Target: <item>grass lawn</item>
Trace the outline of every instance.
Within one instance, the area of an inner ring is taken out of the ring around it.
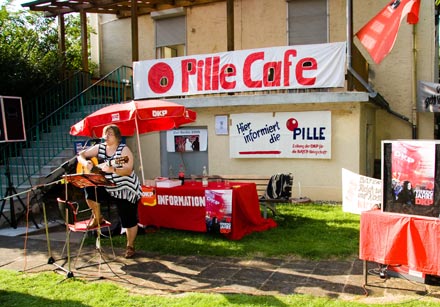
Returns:
[[[138,236],[136,240],[136,248],[142,250],[163,254],[184,255],[198,255],[244,257],[256,256],[267,257],[278,257],[291,256],[313,260],[328,259],[343,259],[358,256],[359,238],[359,225],[360,215],[342,212],[342,205],[302,204],[278,204],[277,209],[280,213],[274,218],[277,223],[278,227],[262,232],[255,232],[237,241],[228,240],[221,235],[217,235],[166,229],[160,229],[156,232]],[[113,239],[114,244],[119,247],[125,247],[125,236],[118,236]]]
[[[275,219],[279,226],[264,232],[250,234],[239,241],[230,241],[218,235],[161,229],[159,231],[138,236],[136,244],[137,248],[160,254],[179,255],[198,255],[244,257],[258,256],[277,257],[294,257],[313,260],[328,259],[352,259],[358,255],[359,235],[359,216],[342,212],[342,205],[310,204],[281,204],[277,206],[280,213]],[[360,306],[383,306],[383,304],[372,304],[368,305],[358,302],[293,294],[289,295],[260,296],[236,294],[209,294],[195,293],[160,295],[141,295],[130,293],[125,289],[115,284],[106,281],[100,282],[89,282],[74,278],[65,280],[64,276],[51,272],[32,274],[0,269],[0,306],[31,306],[35,307],[60,306],[72,307],[95,306],[154,306],[178,307],[235,306],[243,307],[276,306],[282,307],[293,306],[320,306],[331,307]],[[419,300],[409,300],[403,304],[408,307],[438,306],[431,298],[427,297]],[[118,236],[113,238],[115,244],[121,247],[125,246],[125,236]],[[403,303],[393,304],[385,304],[390,307],[401,306]]]

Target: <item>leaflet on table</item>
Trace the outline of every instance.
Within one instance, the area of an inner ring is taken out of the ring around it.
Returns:
[[[169,188],[179,186],[181,185],[181,181],[179,180],[175,180],[162,177],[159,177],[155,179],[156,187],[162,187]]]

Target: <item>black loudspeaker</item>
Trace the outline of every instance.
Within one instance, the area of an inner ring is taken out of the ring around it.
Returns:
[[[9,142],[26,141],[26,135],[24,123],[23,110],[22,105],[22,101],[21,97],[4,96],[0,96],[1,109],[0,130],[0,142]]]

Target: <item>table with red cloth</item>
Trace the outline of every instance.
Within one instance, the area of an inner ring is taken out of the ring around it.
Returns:
[[[440,275],[440,219],[436,218],[403,214],[397,213],[383,212],[380,210],[365,211],[361,214],[360,227],[360,241],[359,258],[366,261],[370,261],[387,265],[398,265],[407,266],[409,269],[431,275]]]
[[[258,196],[255,183],[239,182],[234,182],[227,186],[224,183],[210,182],[207,187],[203,187],[201,182],[186,182],[181,186],[166,188],[155,187],[155,190],[157,199],[161,196],[169,197],[176,196],[205,197],[205,190],[221,190],[232,189],[232,209],[231,232],[224,235],[230,240],[238,240],[253,232],[264,231],[277,226],[274,220],[269,218],[265,219],[261,215]],[[207,232],[206,219],[206,209],[204,205],[199,205],[178,206],[157,204],[153,206],[144,205],[139,201],[139,223],[145,226],[152,226],[202,232]]]

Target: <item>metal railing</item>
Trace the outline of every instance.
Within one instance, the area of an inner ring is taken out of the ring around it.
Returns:
[[[74,155],[74,143],[83,139],[71,136],[69,132],[71,126],[89,114],[106,105],[132,99],[132,68],[127,66],[121,66],[95,82],[91,81],[90,77],[83,74],[75,75],[44,95],[23,103],[23,112],[26,125],[26,136],[27,140],[23,142],[4,143],[0,147],[0,186],[4,192],[10,183],[8,176],[13,185],[25,189],[39,183],[41,179]]]

